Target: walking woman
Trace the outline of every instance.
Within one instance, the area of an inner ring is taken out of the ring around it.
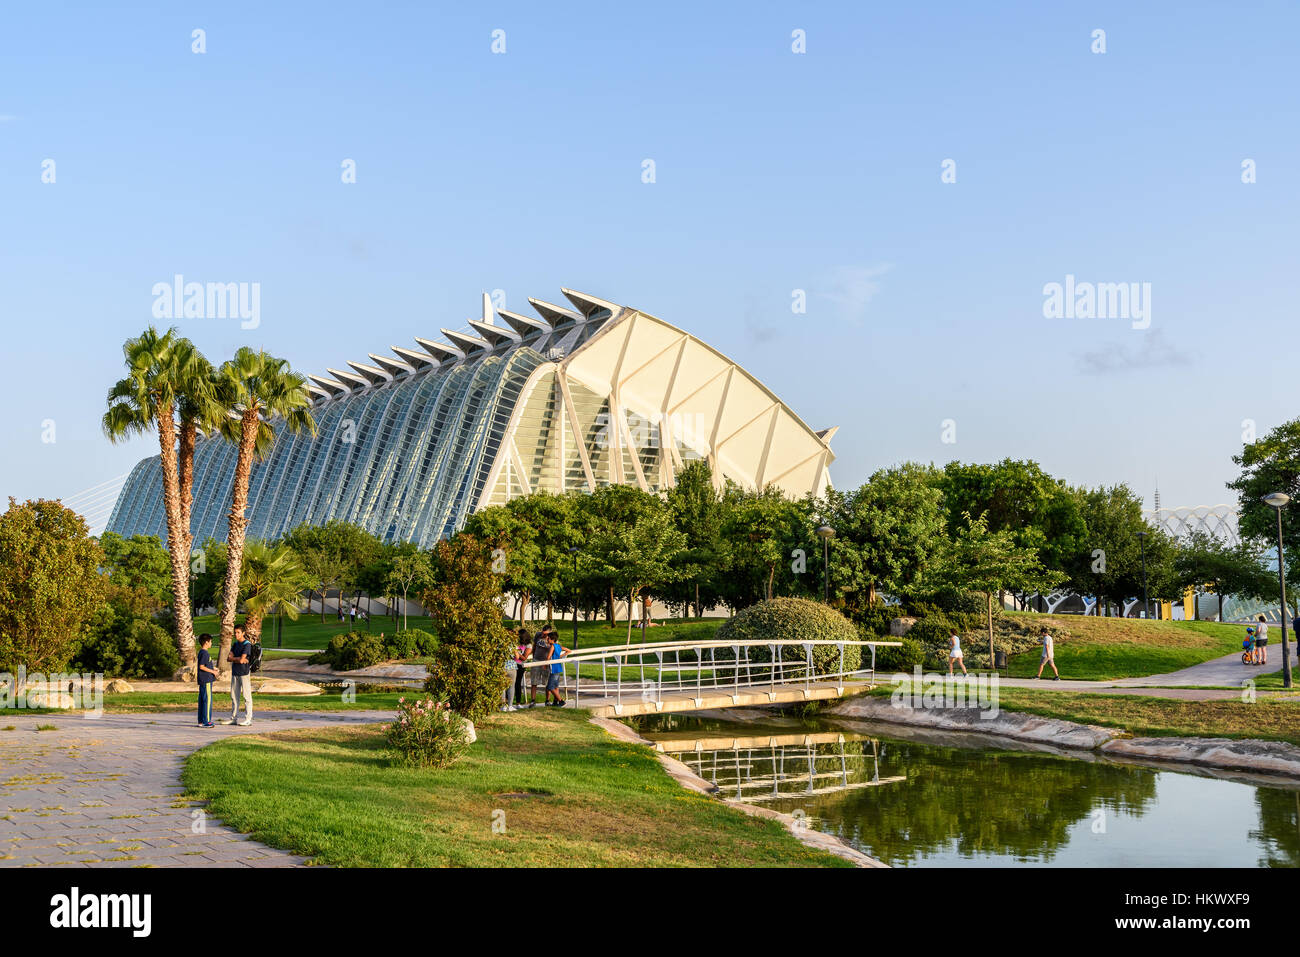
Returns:
[[[963,655],[958,634],[954,630],[950,635],[949,674],[952,677],[954,664],[960,665],[963,675],[968,674],[964,664]]]

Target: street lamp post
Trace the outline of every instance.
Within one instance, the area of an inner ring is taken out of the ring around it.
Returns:
[[[578,555],[580,550],[577,546],[569,548],[569,552],[573,558],[574,581],[573,588],[573,649],[577,649],[578,643],[578,616],[579,594],[578,571]]]
[[[821,525],[816,532],[823,542],[823,569],[824,603],[829,604],[829,540],[835,536],[835,530],[828,525]]]
[[[1288,609],[1286,599],[1285,571],[1282,538],[1282,509],[1290,502],[1290,496],[1281,492],[1275,492],[1265,496],[1261,499],[1276,510],[1278,534],[1278,567],[1280,590],[1280,609],[1282,644],[1282,665],[1283,687],[1288,689],[1292,687],[1292,673],[1289,659],[1287,625]]]
[[[1139,532],[1138,535],[1140,542],[1142,557],[1143,590],[1144,600],[1144,618],[1150,619],[1150,610],[1148,593],[1147,576],[1145,561],[1145,544],[1146,532]]]

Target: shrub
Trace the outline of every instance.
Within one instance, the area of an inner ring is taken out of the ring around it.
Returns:
[[[385,640],[385,649],[387,657],[395,659],[404,659],[416,657],[427,657],[432,655],[436,647],[436,641],[432,635],[419,629],[400,630]]]
[[[900,647],[886,647],[878,649],[876,667],[878,672],[911,672],[916,666],[925,664],[926,652],[921,642],[909,636],[904,636],[900,640]]]
[[[81,671],[131,679],[170,678],[180,667],[179,656],[172,638],[167,631],[146,617],[137,616],[122,602],[110,602],[97,611],[73,659],[72,666]]]
[[[503,627],[500,614],[501,576],[493,572],[491,549],[471,535],[463,533],[437,543],[433,553],[435,583],[421,594],[421,602],[434,622],[438,637],[426,689],[449,703],[453,709],[473,721],[496,709],[508,679],[503,665],[514,649],[514,636]]]
[[[851,615],[851,619],[864,633],[864,640],[869,640],[869,636],[884,637],[889,635],[890,621],[901,614],[902,609],[896,605],[886,605],[878,603],[873,607],[857,610]]]
[[[384,643],[378,635],[360,632],[349,632],[332,636],[328,645],[321,653],[311,656],[309,662],[315,664],[329,664],[334,670],[346,671],[371,666],[387,659]]]
[[[448,704],[430,699],[411,701],[400,698],[396,719],[384,728],[397,763],[414,767],[446,768],[456,761],[468,748],[468,725],[464,718],[452,710]]]
[[[747,607],[721,626],[716,633],[716,640],[751,646],[748,650],[750,661],[771,661],[769,648],[763,643],[776,640],[797,641],[860,641],[858,632],[852,623],[837,611],[819,602],[806,599],[781,597],[763,601]],[[840,649],[834,645],[816,645],[813,652],[814,666],[819,673],[838,671],[840,667]],[[861,660],[861,645],[845,645],[842,663],[845,671],[858,670]],[[782,646],[781,661],[798,662],[807,660],[804,649],[798,646]]]

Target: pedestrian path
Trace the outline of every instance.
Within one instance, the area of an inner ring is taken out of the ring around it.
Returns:
[[[76,713],[32,715],[0,712],[0,736],[0,866],[231,867],[300,866],[306,859],[261,844],[207,816],[201,804],[184,801],[180,775],[186,758],[200,747],[233,735],[373,723],[392,719],[391,712],[365,711],[313,712],[273,711],[256,713],[253,726],[199,729],[190,712],[108,714],[92,719]],[[53,724],[54,730],[36,730]]]

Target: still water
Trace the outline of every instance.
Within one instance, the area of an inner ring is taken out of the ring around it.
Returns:
[[[764,718],[761,724],[669,714],[640,720],[636,728],[663,750],[718,786],[723,795],[806,816],[807,823],[892,866],[1005,866],[1025,864],[1098,867],[1155,867],[1296,866],[1300,861],[1300,789],[1281,779],[1177,770],[1032,747],[979,735],[956,735],[866,722]]]

